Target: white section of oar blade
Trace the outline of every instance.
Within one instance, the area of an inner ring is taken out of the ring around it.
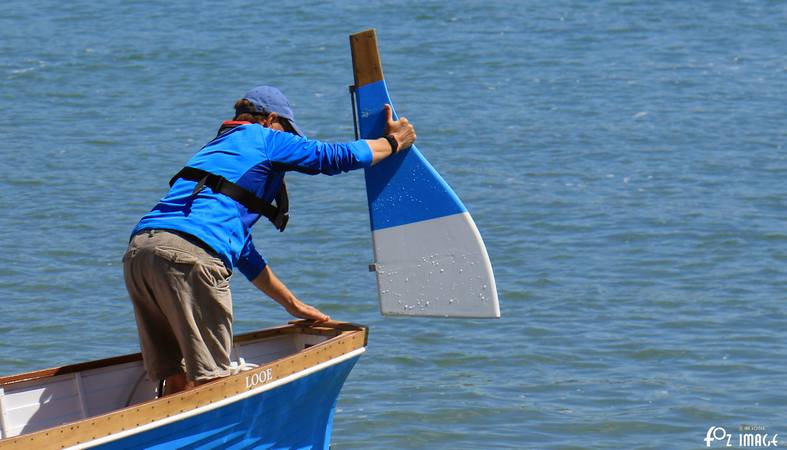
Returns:
[[[469,212],[373,231],[375,265],[381,313],[387,315],[481,318],[499,318],[500,313],[495,281],[490,261],[481,236]]]

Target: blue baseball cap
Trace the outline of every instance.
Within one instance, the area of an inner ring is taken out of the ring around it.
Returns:
[[[279,117],[287,119],[287,120],[297,135],[304,136],[304,134],[296,123],[294,114],[288,100],[280,90],[271,86],[258,86],[245,94],[243,98],[252,103],[257,111],[263,113],[277,113]]]

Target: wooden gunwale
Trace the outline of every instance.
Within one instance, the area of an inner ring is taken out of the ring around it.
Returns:
[[[0,385],[4,386],[8,384],[55,376],[116,365],[142,360],[141,353],[136,353],[69,365],[2,377],[0,377]],[[234,340],[235,344],[281,335],[298,333],[320,335],[336,335],[336,328],[326,327],[306,327],[297,322],[292,322],[287,325],[251,332],[236,336]],[[342,325],[336,322],[337,326]]]
[[[27,449],[36,450],[59,449],[70,447],[146,425],[216,403],[247,391],[255,389],[366,346],[368,335],[367,328],[356,324],[333,322],[315,325],[303,320],[279,327],[244,334],[236,337],[235,342],[239,343],[278,335],[299,333],[332,336],[329,339],[292,355],[271,362],[254,369],[219,379],[182,393],[142,403],[101,415],[31,433],[0,440],[0,449]],[[44,370],[0,379],[1,384],[12,383],[68,373],[142,359],[140,354],[135,354]],[[270,374],[264,383],[254,386],[248,386],[248,377],[265,372]]]

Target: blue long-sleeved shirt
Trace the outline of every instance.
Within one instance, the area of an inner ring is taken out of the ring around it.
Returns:
[[[236,127],[211,141],[189,160],[186,165],[220,175],[252,192],[264,200],[272,202],[280,187],[286,171],[294,170],[310,174],[322,173],[330,175],[370,166],[372,162],[372,153],[368,144],[362,140],[344,144],[329,144],[269,129],[257,124],[249,124]],[[196,182],[179,178],[167,193],[152,210],[143,217],[133,230],[132,235],[147,229],[162,229],[179,231],[194,236],[212,248],[221,258],[230,270],[236,267],[250,280],[254,279],[268,263],[254,247],[250,230],[261,216],[251,212],[231,198],[205,187],[196,196],[191,195]]]

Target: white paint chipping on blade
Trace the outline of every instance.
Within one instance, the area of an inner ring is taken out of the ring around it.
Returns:
[[[491,265],[487,252],[476,226],[469,213],[461,213],[429,220],[373,231],[373,240],[380,307],[383,315],[496,318],[500,318],[500,313],[496,287]]]

